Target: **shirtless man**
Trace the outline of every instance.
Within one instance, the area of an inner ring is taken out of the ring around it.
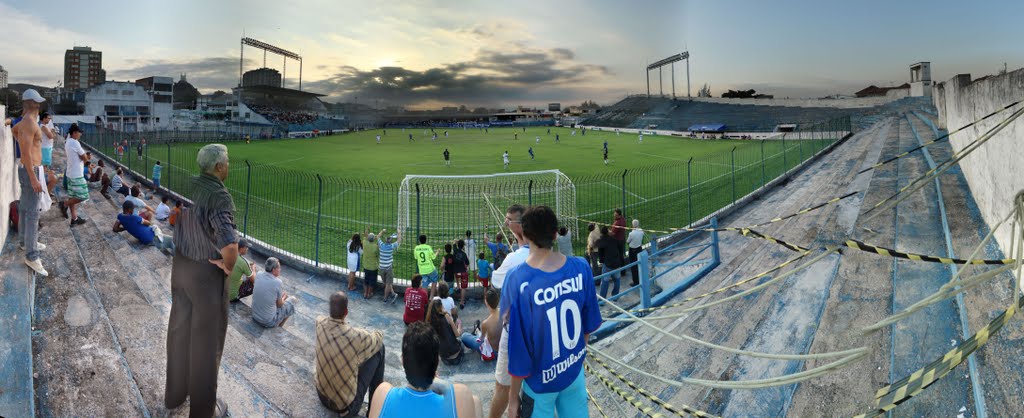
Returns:
[[[40,104],[46,100],[34,89],[28,89],[22,94],[23,110],[22,119],[12,127],[12,132],[18,144],[21,165],[17,168],[21,189],[19,206],[19,232],[26,251],[25,264],[37,273],[44,277],[48,275],[41,262],[39,253],[44,247],[38,243],[39,209],[40,195],[45,189],[45,176],[42,165],[42,132],[39,126],[39,116]]]

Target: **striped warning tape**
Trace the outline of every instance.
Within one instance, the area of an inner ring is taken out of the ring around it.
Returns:
[[[1007,110],[1012,107],[1023,102],[1024,100],[1020,100],[1009,104],[1004,107],[993,112],[983,117],[931,141],[927,142],[909,150],[901,153],[895,156],[873,165],[858,172],[857,174],[861,174],[865,172],[873,170],[904,157],[916,151],[944,140],[948,139],[951,135],[959,132],[1000,113]]]
[[[609,417],[608,416],[601,407],[596,401],[596,400],[590,393],[589,389],[587,389],[587,395],[591,402],[595,407],[598,411],[601,416],[605,418]]]
[[[851,248],[870,253],[876,253],[880,255],[911,260],[947,264],[974,265],[1005,265],[1012,264],[1017,260],[1013,259],[964,259],[941,257],[903,252],[883,247],[867,244],[861,241],[851,239],[844,242],[844,245]]]
[[[681,306],[687,303],[714,295],[764,277],[789,265],[811,254],[811,251],[805,251],[797,256],[786,261],[770,269],[751,277],[721,288],[700,295],[687,298],[677,303],[630,310],[631,313],[642,313]]]
[[[987,343],[992,335],[1000,330],[1024,305],[1024,297],[1020,297],[1015,304],[1011,305],[985,327],[976,332],[973,336],[931,363],[897,382],[879,389],[875,396],[875,407],[871,410],[856,416],[858,418],[881,415],[893,409],[897,406],[922,392],[932,384],[942,378],[964,361],[967,357]]]
[[[665,416],[663,414],[654,412],[654,408],[643,404],[640,400],[616,386],[609,380],[605,377],[597,373],[589,366],[589,362],[585,362],[584,365],[586,371],[590,373],[590,375],[596,377],[608,388],[636,408],[645,415],[654,418],[661,418]]]
[[[750,236],[768,241],[777,244],[794,251],[801,252],[805,252],[809,251],[809,249],[769,236],[763,234],[748,228],[745,228],[740,231],[740,233],[745,236]]]
[[[684,404],[680,409],[641,388],[598,358],[596,357],[590,357],[588,358],[596,362],[606,371],[628,386],[632,389],[652,402],[660,406],[666,410],[680,416],[684,416],[687,414],[699,417],[715,417],[712,415]],[[605,377],[593,372],[592,374],[599,377],[599,379]]]

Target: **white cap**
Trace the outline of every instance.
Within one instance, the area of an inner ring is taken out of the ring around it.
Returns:
[[[28,89],[23,92],[22,97],[22,101],[26,101],[31,100],[40,103],[45,102],[45,99],[34,89]]]

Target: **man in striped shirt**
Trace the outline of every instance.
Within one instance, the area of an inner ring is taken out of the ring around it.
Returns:
[[[383,301],[393,303],[397,300],[398,295],[393,289],[393,281],[394,277],[393,268],[393,255],[400,242],[401,238],[400,231],[397,235],[384,236],[385,229],[382,229],[377,236],[376,244],[378,249],[379,257],[379,274],[385,286]]]
[[[228,149],[222,144],[209,144],[198,150],[197,161],[202,173],[193,179],[192,206],[181,214],[175,226],[176,251],[173,258],[171,277],[172,303],[168,327],[165,405],[169,409],[175,409],[190,398],[190,416],[227,416],[227,405],[216,396],[219,366],[224,344],[228,319],[227,280],[235,265],[238,255],[238,238],[235,231],[233,199],[223,183],[229,172]]]

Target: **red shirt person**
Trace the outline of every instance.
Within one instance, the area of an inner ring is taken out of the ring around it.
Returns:
[[[428,301],[428,296],[427,291],[421,288],[422,276],[416,273],[412,279],[412,287],[406,289],[404,297],[405,307],[403,319],[406,325],[415,322],[424,320]]]

